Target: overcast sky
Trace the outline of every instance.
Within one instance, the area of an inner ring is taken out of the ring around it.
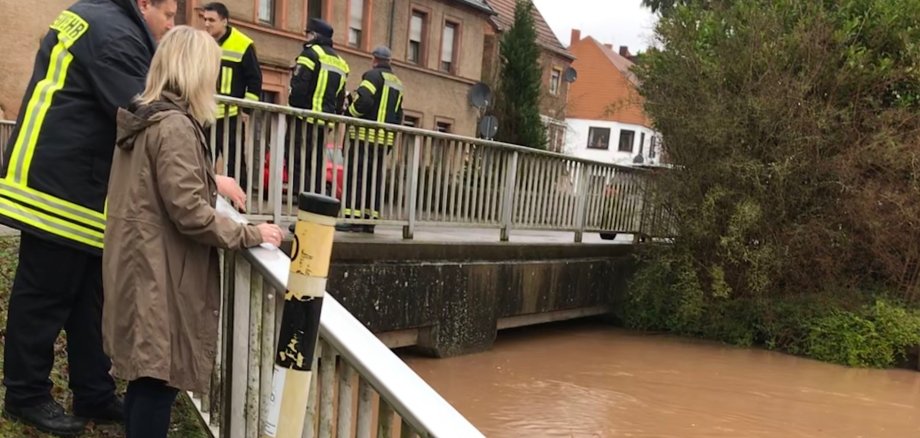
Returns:
[[[640,0],[533,0],[540,11],[563,45],[568,46],[572,27],[581,30],[582,37],[591,36],[603,43],[611,43],[616,48],[622,45],[628,46],[631,52],[644,51],[651,39],[655,17],[648,8],[643,7]]]

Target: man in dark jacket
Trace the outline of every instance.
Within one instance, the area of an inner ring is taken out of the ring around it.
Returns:
[[[348,163],[356,163],[357,172],[348,173],[344,189],[344,216],[361,219],[379,219],[381,198],[383,193],[383,182],[384,162],[389,149],[394,143],[394,132],[380,129],[370,129],[361,127],[349,129],[350,146],[348,150]],[[391,52],[389,48],[380,45],[372,53],[372,69],[364,73],[362,80],[348,109],[349,115],[366,120],[392,124],[401,124],[403,117],[402,103],[403,97],[403,84],[394,73],[390,64]],[[338,224],[336,230],[374,233],[374,225],[361,226],[357,225]]]
[[[333,114],[340,114],[345,98],[345,86],[349,70],[348,64],[333,48],[333,28],[326,22],[320,19],[311,18],[306,30],[307,42],[296,62],[292,76],[289,103],[292,107]],[[293,145],[289,141],[289,149],[293,148],[295,152],[293,177],[291,181],[292,193],[304,191],[321,192],[325,190],[322,180],[325,173],[323,163],[325,147],[325,130],[332,125],[311,117],[295,119],[295,133]],[[309,176],[304,179],[304,186],[300,187],[300,162],[303,151],[307,151],[305,161],[314,182],[312,188]]]
[[[22,230],[19,261],[9,304],[4,357],[3,383],[6,387],[4,414],[41,430],[63,436],[80,434],[87,418],[97,421],[123,421],[123,403],[114,395],[115,385],[109,373],[110,362],[103,352],[101,337],[102,288],[101,255],[105,225],[104,206],[115,138],[115,118],[117,107],[126,106],[144,87],[145,78],[157,41],[174,25],[177,0],[80,0],[58,16],[41,43],[17,123],[6,149],[5,166],[0,171],[0,223]],[[62,328],[67,332],[70,384],[74,397],[72,417],[51,398],[49,374],[53,364],[53,345]]]
[[[222,49],[221,69],[217,85],[217,91],[220,95],[256,101],[260,98],[262,86],[262,74],[253,41],[240,30],[229,25],[229,11],[223,3],[213,2],[202,6],[202,17],[205,29],[218,43]],[[237,152],[237,124],[240,110],[238,106],[219,104],[217,118],[215,125],[215,150],[217,157],[221,156],[226,146],[227,176],[237,177],[236,168],[237,153],[241,154],[239,180],[241,186],[246,187],[248,179],[246,168],[245,146]],[[211,130],[207,128],[206,134],[210,143]],[[224,142],[225,134],[228,140],[225,146]]]

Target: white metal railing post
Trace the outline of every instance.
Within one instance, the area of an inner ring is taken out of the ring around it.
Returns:
[[[415,140],[415,135],[411,135],[409,143],[410,151],[410,160],[408,164],[408,190],[407,205],[408,223],[403,228],[403,239],[413,239],[417,218],[419,176],[421,167],[420,158],[420,145]]]
[[[272,135],[270,141],[271,159],[269,177],[269,184],[270,196],[272,207],[272,215],[274,223],[281,224],[282,218],[282,189],[283,181],[282,174],[284,166],[286,131],[286,117],[284,114],[276,113],[272,115],[271,131]]]
[[[510,231],[513,225],[513,219],[515,192],[518,162],[520,154],[516,151],[512,153],[511,158],[508,162],[506,172],[505,184],[503,196],[503,203],[501,237],[501,241],[508,241],[510,238]]]
[[[588,184],[590,180],[589,175],[593,169],[593,166],[586,164],[582,164],[580,174],[579,172],[576,190],[576,209],[575,228],[576,228],[574,240],[579,243],[583,241],[583,236],[586,226],[586,217],[589,191]]]

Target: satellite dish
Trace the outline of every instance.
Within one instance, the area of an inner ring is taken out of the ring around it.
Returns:
[[[563,76],[565,81],[569,83],[574,83],[577,78],[577,72],[574,68],[570,67],[567,67],[564,72]]]
[[[479,82],[470,88],[469,96],[470,104],[478,109],[483,109],[489,106],[492,95],[491,89],[485,83]]]
[[[491,115],[489,115],[482,118],[479,124],[479,132],[482,138],[488,139],[492,139],[496,134],[498,130],[498,121],[496,117]]]

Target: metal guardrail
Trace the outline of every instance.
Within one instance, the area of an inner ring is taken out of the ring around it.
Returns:
[[[341,217],[344,223],[402,225],[405,238],[412,238],[416,226],[499,228],[501,240],[508,240],[512,229],[573,231],[578,242],[585,232],[661,235],[667,220],[664,210],[647,208],[645,188],[651,173],[647,170],[594,161],[502,143],[401,126],[389,125],[263,103],[220,97],[220,101],[240,106],[249,116],[246,124],[241,117],[236,119],[235,165],[229,175],[247,174],[247,218],[256,221],[293,222],[297,214],[295,178],[303,190],[339,197],[345,206],[363,212],[361,217]],[[217,138],[217,126],[211,126],[212,150],[221,150],[223,173],[228,175],[229,135],[228,119],[224,119],[224,136]],[[373,133],[392,133],[392,146],[385,145],[385,135],[375,135],[376,141],[357,142],[350,139],[350,131]],[[14,125],[13,121],[0,121],[0,159]],[[347,184],[353,175],[369,182],[369,195],[362,196],[360,184]],[[313,127],[300,121],[308,119],[317,123]],[[246,167],[241,166],[240,156],[245,156]],[[376,214],[362,215],[369,210],[378,210]],[[367,158],[362,161],[356,159],[359,154]]]
[[[304,437],[395,437],[480,437],[484,436],[333,298],[327,294],[323,300],[319,342],[313,368],[318,374],[311,382]],[[271,392],[274,356],[290,259],[281,250],[257,247],[244,251],[224,253],[225,284],[223,290],[218,350],[210,391],[203,394],[191,394],[195,406],[215,438],[262,437]],[[243,220],[222,198],[217,208],[224,214]]]
[[[278,223],[293,223],[297,212],[295,183],[307,191],[335,196],[344,202],[342,222],[370,225],[402,225],[404,237],[411,239],[417,226],[499,228],[502,240],[508,240],[512,229],[572,231],[579,242],[584,232],[628,233],[637,234],[660,228],[646,221],[662,214],[646,212],[645,187],[652,174],[648,170],[594,161],[503,143],[401,126],[381,124],[345,117],[238,99],[220,98],[221,102],[237,105],[249,116],[245,125],[241,116],[236,121],[235,164],[234,169],[227,169],[227,160],[223,160],[223,173],[239,176],[241,170],[247,175],[248,217],[253,221],[272,220]],[[224,136],[217,138],[217,126],[212,126],[212,150],[220,149],[222,158],[229,155],[229,119],[222,119]],[[354,175],[368,182],[369,194],[362,196],[361,186],[348,184]],[[351,132],[368,132],[371,141],[351,140]],[[361,210],[362,216],[346,216],[347,209]],[[241,154],[246,157],[246,167],[241,166]],[[393,146],[385,145],[388,134]]]
[[[0,166],[2,166],[4,162],[5,156],[5,148],[12,134],[12,132],[15,126],[15,121],[5,120],[0,120]]]

